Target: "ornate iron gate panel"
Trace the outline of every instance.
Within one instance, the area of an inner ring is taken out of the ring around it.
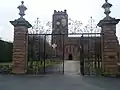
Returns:
[[[28,34],[28,64],[27,66],[28,70],[27,69],[28,74],[51,74],[56,73],[57,75],[57,73],[61,74],[64,73],[64,34]]]
[[[103,51],[102,48],[103,50],[102,46],[103,42],[102,41],[101,33],[83,33],[81,37],[81,43],[80,41],[81,47],[81,52],[80,50],[81,54],[80,56],[81,66],[81,74],[84,75],[101,75],[102,73],[102,55]]]
[[[91,16],[90,23],[84,27],[80,26],[83,24],[79,21],[74,21],[70,19],[69,21],[71,22],[67,23],[66,22],[65,19],[61,17],[61,18],[53,20],[54,22],[51,23],[49,22],[45,25],[49,27],[46,29],[45,30],[44,25],[39,24],[40,22],[37,17],[36,25],[34,25],[31,32],[29,33],[34,33],[34,29],[38,34],[28,34],[28,69],[28,73],[38,74],[47,73],[64,73],[64,60],[79,60],[80,62],[80,70],[82,75],[100,75],[102,71],[101,72],[102,67],[101,62],[102,64],[102,52],[103,54],[102,46],[101,29],[99,29],[94,23],[94,21]],[[64,24],[66,23],[66,25],[62,25],[61,21],[65,21]],[[71,36],[69,38],[69,35],[73,35]],[[96,33],[96,32],[100,32],[101,33]],[[68,21],[68,16],[67,19]]]

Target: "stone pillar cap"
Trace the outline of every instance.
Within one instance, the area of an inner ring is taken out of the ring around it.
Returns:
[[[120,66],[120,63],[118,61],[117,65]]]
[[[113,18],[109,19],[109,20],[104,18],[104,19],[100,21],[97,25],[100,27],[104,25],[115,25],[119,23],[120,19],[117,19]]]
[[[33,26],[27,21],[23,18],[19,18],[19,19],[12,21],[9,22],[15,27],[18,26],[27,26],[25,27],[29,28]]]

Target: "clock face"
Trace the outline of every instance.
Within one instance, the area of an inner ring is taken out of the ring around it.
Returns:
[[[62,19],[65,19],[65,16],[61,16]]]
[[[60,22],[56,21],[58,22],[55,24],[60,25]]]
[[[63,26],[66,26],[66,19],[62,19],[61,21]]]

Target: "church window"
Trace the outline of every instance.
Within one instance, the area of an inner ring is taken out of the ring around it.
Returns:
[[[68,53],[68,48],[66,48],[66,53]]]
[[[71,52],[71,45],[70,48],[69,46],[70,50],[69,51]]]
[[[75,49],[73,46],[73,51],[74,53]]]

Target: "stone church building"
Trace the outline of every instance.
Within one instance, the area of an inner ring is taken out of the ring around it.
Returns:
[[[93,52],[98,51],[97,53],[100,57],[101,50],[99,49],[101,49],[100,46],[101,48],[100,43],[100,37],[84,37],[84,42],[85,43],[81,42],[81,37],[76,36],[79,34],[75,35],[74,33],[74,37],[72,36],[73,37],[68,36],[71,35],[67,32],[69,32],[68,29],[68,15],[66,11],[67,10],[62,11],[58,11],[54,10],[54,13],[52,17],[52,45],[54,45],[55,43],[56,47],[56,55],[59,56],[64,57],[65,60],[79,60],[80,58],[80,52],[81,44],[85,45],[84,46],[84,58],[86,55],[88,59],[88,53],[90,56],[90,52],[93,56],[94,55],[96,54],[91,53],[89,49],[88,51],[88,48],[91,49],[91,51]],[[62,19],[65,19],[66,21],[66,25],[62,25]],[[99,48],[96,48],[99,50],[95,50],[95,45],[97,45]],[[95,43],[97,44],[94,43],[94,46],[92,42],[97,42]],[[94,49],[93,51],[92,48]]]
[[[78,48],[80,47],[79,45],[80,37],[68,37],[68,15],[66,11],[67,10],[62,11],[58,11],[54,10],[54,13],[52,19],[52,35],[53,33],[52,38],[52,44],[56,44],[57,45],[56,50],[56,55],[61,56],[63,56],[64,53],[64,59],[72,59],[70,60],[74,59],[78,59],[77,58],[79,54],[78,52],[79,52]],[[66,19],[66,26],[62,26],[61,24],[59,25],[57,25],[58,22],[62,23],[61,21],[63,18]],[[63,43],[64,41],[64,45]]]

